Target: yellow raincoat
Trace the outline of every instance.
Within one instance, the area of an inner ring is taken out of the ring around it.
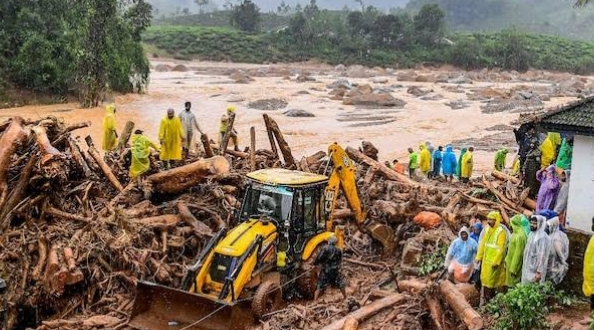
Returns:
[[[480,278],[483,286],[491,289],[503,287],[506,282],[506,275],[504,259],[505,255],[505,250],[507,239],[507,233],[501,224],[501,216],[499,212],[494,211],[489,213],[487,217],[495,220],[494,226],[487,229],[487,231],[480,240],[476,261],[482,262]]]
[[[117,142],[115,110],[115,105],[110,104],[106,106],[106,114],[103,120],[102,127],[103,125],[103,130],[102,149],[105,151],[110,151],[116,148]]]
[[[463,178],[469,178],[472,176],[473,168],[473,152],[469,151],[467,151],[462,158],[461,171],[461,175],[459,175]]]
[[[423,174],[427,174],[431,169],[431,154],[424,144],[420,144],[420,161],[419,163],[420,169]]]
[[[583,275],[584,279],[582,289],[585,296],[589,297],[594,295],[594,237],[592,237],[589,242],[584,256]]]
[[[556,153],[556,143],[557,137],[555,136],[559,133],[548,133],[548,135],[541,145],[540,148],[542,154],[541,159],[541,168],[545,168],[552,164],[553,160],[555,159]]]
[[[184,137],[181,122],[178,117],[174,116],[172,119],[166,117],[161,121],[159,131],[159,140],[161,143],[160,158],[162,161],[177,160],[182,160],[182,140]]]
[[[129,172],[130,178],[133,179],[146,172],[150,169],[150,161],[149,159],[150,151],[149,147],[158,150],[158,146],[151,142],[148,138],[141,134],[134,134],[131,139],[132,143],[131,151],[132,155],[132,159],[130,168]]]

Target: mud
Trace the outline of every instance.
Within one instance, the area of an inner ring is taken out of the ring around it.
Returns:
[[[485,100],[472,100],[466,95],[478,90],[494,89],[510,95],[516,90],[553,91],[548,102],[541,99],[545,108],[555,107],[576,99],[575,84],[563,83],[576,81],[588,88],[594,80],[590,77],[575,77],[565,74],[531,71],[523,75],[492,71],[465,72],[452,68],[409,70],[405,71],[377,70],[386,86],[394,90],[389,94],[407,103],[397,112],[387,114],[378,109],[362,109],[355,106],[343,105],[341,101],[328,99],[328,86],[337,81],[349,86],[371,84],[375,78],[345,78],[339,69],[315,63],[304,63],[288,65],[268,65],[198,62],[185,62],[156,59],[152,64],[154,68],[174,67],[180,63],[188,67],[188,72],[152,72],[150,89],[143,94],[116,97],[117,110],[117,125],[120,131],[128,120],[134,121],[137,128],[143,128],[147,136],[156,142],[159,123],[170,107],[181,110],[185,101],[191,101],[201,127],[210,137],[217,137],[219,119],[231,101],[238,108],[235,126],[239,133],[241,148],[249,144],[249,128],[255,126],[257,146],[267,146],[269,142],[262,125],[262,111],[250,108],[249,103],[270,99],[285,100],[289,109],[304,109],[317,117],[285,117],[282,110],[266,110],[281,126],[296,158],[326,149],[329,143],[336,141],[342,145],[359,145],[364,140],[371,141],[379,150],[380,160],[396,159],[407,162],[407,148],[425,141],[432,141],[434,145],[444,145],[464,139],[483,140],[488,134],[486,129],[498,124],[508,125],[518,118],[518,114],[510,112],[514,107],[499,112],[483,113],[481,109]],[[76,132],[82,136],[90,134],[95,141],[101,141],[101,123],[105,108],[81,109],[73,103],[48,106],[31,106],[1,110],[0,119],[18,115],[28,118],[38,118],[48,115],[62,117],[68,122],[92,121],[92,127]],[[490,170],[493,154],[479,150],[475,155],[477,173]],[[424,101],[406,92],[411,86],[441,94],[444,99]],[[255,80],[247,84],[229,84],[229,75],[241,69]],[[308,71],[317,81],[300,83],[282,78]],[[473,84],[454,84],[446,81],[462,76],[471,80]],[[350,113],[361,114],[360,120],[340,120]],[[514,140],[510,130],[508,139],[494,139],[496,144]],[[404,74],[412,76],[412,80],[398,81]],[[384,115],[385,119],[371,120],[366,118]],[[304,89],[310,93],[293,96]],[[451,110],[454,104],[462,109]],[[414,81],[420,76],[425,82]],[[456,150],[461,146],[454,143]]]

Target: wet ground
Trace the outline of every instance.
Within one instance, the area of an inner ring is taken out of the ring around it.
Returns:
[[[402,81],[397,78],[398,71],[388,73],[379,80],[375,78],[347,78],[350,83],[369,84],[374,88],[386,90],[407,104],[401,109],[378,107],[360,107],[345,105],[340,101],[330,99],[328,84],[344,77],[332,67],[316,64],[272,65],[259,65],[201,62],[182,62],[189,70],[185,72],[152,72],[150,87],[145,94],[120,96],[116,97],[118,128],[123,128],[126,121],[131,120],[156,142],[159,123],[168,108],[182,110],[185,101],[191,101],[201,127],[213,139],[217,140],[219,119],[229,104],[237,108],[236,125],[242,147],[248,145],[249,127],[256,126],[258,148],[269,148],[262,118],[262,113],[268,113],[277,121],[297,158],[325,150],[330,143],[337,142],[345,146],[359,146],[363,140],[371,141],[380,151],[380,160],[399,158],[403,163],[407,161],[407,147],[416,147],[424,141],[432,141],[435,146],[458,141],[456,148],[476,144],[476,168],[479,172],[490,169],[494,150],[503,145],[513,143],[513,132],[493,130],[494,126],[504,127],[518,118],[517,110],[485,113],[481,109],[486,100],[477,99],[476,93],[484,90],[502,93],[515,89],[527,89],[542,90],[554,85],[556,74],[548,74],[546,81],[533,73],[511,79],[493,79],[508,73],[492,73],[487,81],[474,80],[463,83]],[[68,123],[91,121],[93,126],[78,132],[83,137],[89,133],[98,146],[101,141],[101,120],[104,113],[103,107],[92,109],[79,109],[75,103],[47,106],[32,106],[0,110],[0,120],[17,115],[29,118],[37,118],[49,115],[61,117]],[[237,84],[227,76],[232,69],[259,70],[265,73],[246,84]],[[266,72],[286,72],[290,75],[298,70],[308,70],[316,81],[296,82],[296,73],[288,79],[278,74],[266,74]],[[553,97],[543,103],[545,107],[553,107],[572,101],[576,97]],[[287,117],[282,114],[288,109],[301,109],[313,113],[315,117]],[[406,92],[412,86],[444,97],[423,98]],[[449,69],[417,70],[414,74],[429,76],[453,71]],[[269,106],[265,99],[276,99],[286,101],[269,105],[277,110],[258,110],[248,105]],[[449,102],[464,102],[468,107],[455,110],[448,106]],[[558,74],[559,80],[569,79],[567,74]],[[168,62],[162,62],[151,63],[155,66]],[[580,77],[586,81],[590,81],[590,77]]]

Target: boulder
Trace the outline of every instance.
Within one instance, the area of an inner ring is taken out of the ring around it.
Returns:
[[[386,84],[388,83],[388,79],[386,78],[376,78],[372,80],[373,83],[380,84]]]
[[[445,103],[445,105],[450,107],[451,109],[455,110],[467,108],[469,107],[469,105],[465,100],[459,99],[460,100],[456,100],[449,102]]]
[[[299,82],[315,82],[316,80],[316,79],[310,76],[309,73],[303,73],[298,76],[296,80]]]
[[[435,101],[440,100],[444,98],[443,95],[435,93],[430,93],[424,96],[420,97],[420,100],[427,101]]]
[[[282,113],[288,117],[315,117],[315,115],[307,111],[300,109],[291,109]]]
[[[335,89],[339,88],[350,89],[353,87],[349,82],[348,80],[344,79],[339,79],[328,85],[327,86],[328,89]]]
[[[429,91],[423,90],[421,89],[417,86],[412,86],[407,89],[407,93],[415,96],[416,97],[423,96],[431,92]]]
[[[235,103],[239,102],[243,102],[245,100],[244,97],[237,95],[233,95],[235,96],[230,96],[227,100],[227,102]]]
[[[230,74],[229,78],[233,80],[237,83],[242,84],[246,84],[255,80],[250,77],[250,76],[243,71],[241,70],[237,70]]]
[[[342,64],[340,64],[334,67],[335,72],[336,71],[341,72],[345,71],[346,67]]]
[[[155,67],[155,71],[160,72],[170,72],[171,70],[171,66],[164,64],[159,64]]]
[[[406,71],[398,73],[397,78],[398,81],[413,82],[417,81],[416,80],[417,74],[413,71]]]
[[[346,94],[347,97],[351,97],[359,95],[364,95],[373,93],[373,88],[368,84],[364,84],[366,85],[357,86],[357,87]]]
[[[449,80],[448,83],[455,84],[472,84],[473,82],[471,79],[463,75],[460,76]]]
[[[419,75],[415,77],[415,82],[431,82],[433,81],[433,77],[426,75]]]
[[[188,69],[185,65],[179,64],[175,66],[172,69],[172,71],[177,72],[187,72],[188,70]]]
[[[362,143],[362,147],[360,151],[367,156],[377,161],[378,159],[378,150],[371,142],[367,141],[363,141]]]
[[[335,96],[337,96],[341,98],[344,97],[347,92],[347,90],[343,88],[337,88],[333,90],[328,94]]]
[[[368,78],[370,77],[369,72],[366,68],[360,65],[353,65],[355,66],[350,66],[346,71],[346,76],[352,78]]]
[[[379,93],[375,94],[364,94],[346,98],[342,101],[344,105],[354,105],[371,106],[392,107],[396,107],[401,108],[405,106],[406,102],[402,100],[395,98],[390,94],[386,93]]]
[[[565,80],[559,83],[559,87],[562,89],[567,90],[583,90],[585,89],[585,85],[582,81],[578,80],[568,79],[570,80]]]

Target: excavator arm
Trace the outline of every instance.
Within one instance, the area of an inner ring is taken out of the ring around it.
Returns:
[[[394,233],[393,229],[386,225],[367,219],[366,214],[361,204],[356,185],[356,167],[354,162],[349,158],[344,149],[335,143],[328,147],[329,156],[333,164],[333,169],[327,186],[325,192],[325,212],[329,213],[329,220],[327,223],[327,230],[332,231],[333,215],[333,211],[335,207],[338,194],[341,188],[354,215],[354,217],[360,229],[370,235],[384,247],[384,254],[390,254],[394,249]]]

